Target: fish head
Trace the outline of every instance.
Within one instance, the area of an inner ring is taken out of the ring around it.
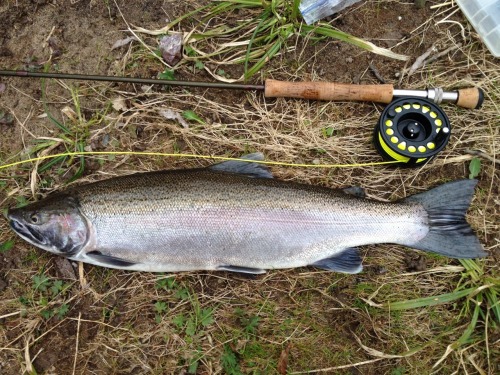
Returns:
[[[80,212],[78,200],[71,196],[58,194],[27,206],[9,210],[7,216],[11,228],[22,238],[28,242],[40,248],[56,254],[71,257],[77,254],[85,245],[89,239],[89,226],[86,217]]]

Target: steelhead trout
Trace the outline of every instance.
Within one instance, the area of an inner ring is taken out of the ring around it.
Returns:
[[[386,203],[360,198],[339,190],[275,180],[264,165],[240,161],[230,161],[205,168],[142,173],[114,178],[71,188],[24,207],[10,210],[7,215],[11,228],[26,241],[45,250],[75,260],[106,267],[130,270],[161,272],[204,270],[223,270],[259,274],[266,270],[310,266],[346,273],[356,273],[362,270],[361,259],[355,247],[368,244],[394,243],[455,258],[473,258],[486,256],[485,252],[464,217],[473,194],[476,181],[464,180],[447,183],[431,190],[393,203]],[[262,154],[250,154],[247,159],[262,160]]]

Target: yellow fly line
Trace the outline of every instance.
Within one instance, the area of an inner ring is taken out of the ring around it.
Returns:
[[[40,156],[2,165],[0,165],[0,170],[31,162],[35,162],[67,156],[92,156],[105,155],[124,156],[128,155],[139,156],[150,156],[173,157],[188,158],[217,160],[222,161],[240,161],[270,165],[309,168],[350,168],[379,165],[399,163],[399,161],[390,161],[374,162],[347,164],[316,164],[290,163],[275,161],[266,161],[245,159],[221,156],[201,155],[194,154],[172,153],[150,152],[122,151],[82,151],[80,152],[68,152],[50,155]]]

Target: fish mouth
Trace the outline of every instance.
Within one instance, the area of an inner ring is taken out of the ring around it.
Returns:
[[[29,242],[38,245],[46,245],[46,240],[38,231],[33,228],[22,223],[14,218],[10,217],[9,220],[9,225],[16,233]]]

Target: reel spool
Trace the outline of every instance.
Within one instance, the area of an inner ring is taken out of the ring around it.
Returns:
[[[374,143],[377,149],[384,159],[392,161],[399,161],[398,165],[411,167],[423,165],[434,158],[446,145],[450,137],[451,128],[446,114],[435,104],[427,100],[418,98],[409,97],[395,100],[384,109],[374,131]]]

